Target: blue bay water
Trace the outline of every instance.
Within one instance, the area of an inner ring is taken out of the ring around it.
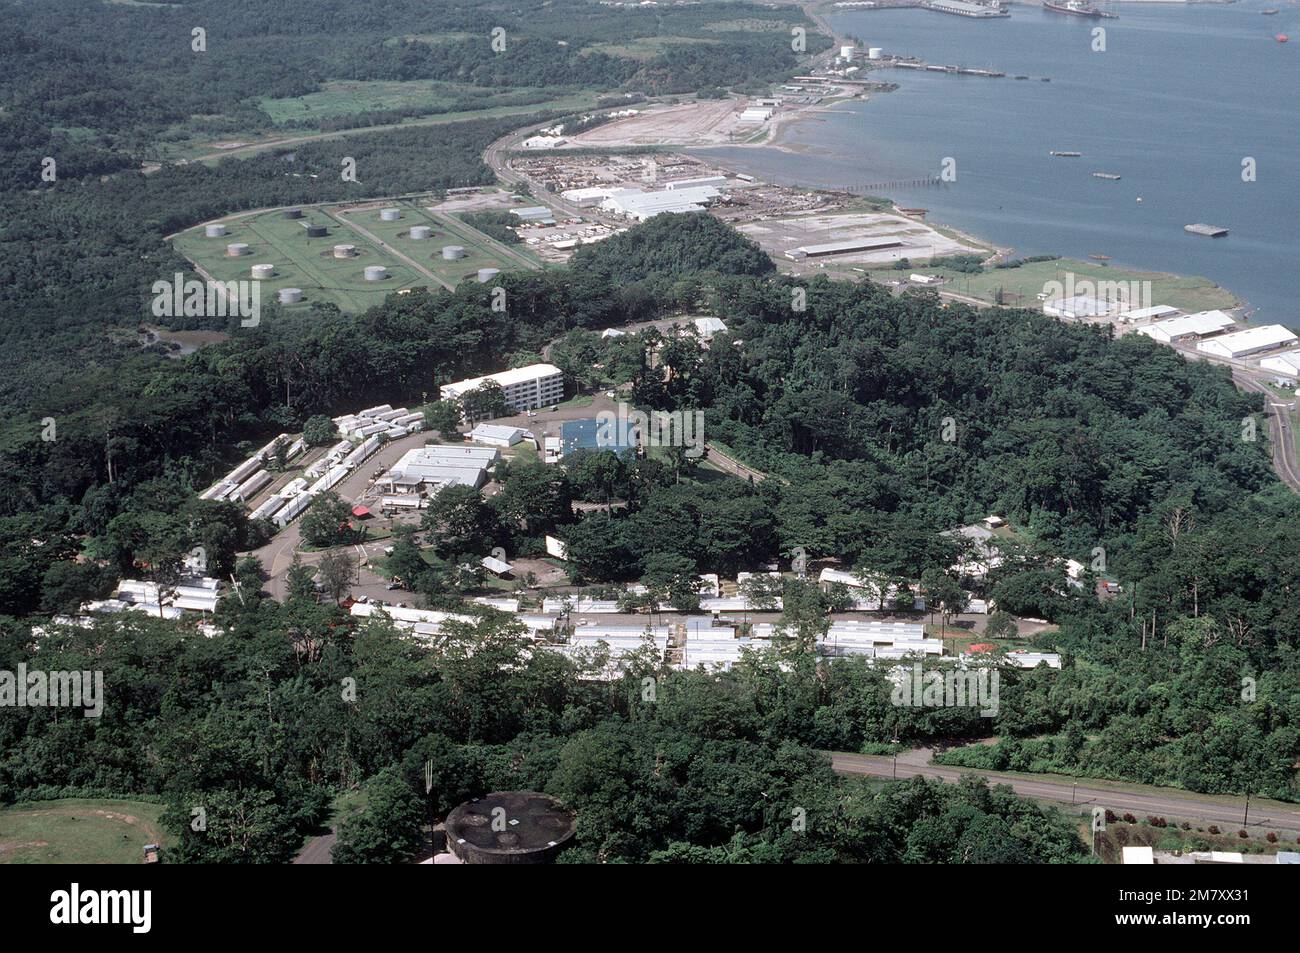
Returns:
[[[1300,271],[1300,7],[1285,0],[1251,0],[1227,5],[1114,4],[1121,19],[1101,21],[1065,16],[1024,4],[1015,5],[1010,19],[975,21],[918,9],[867,11],[829,16],[838,33],[931,63],[1001,70],[1007,78],[970,77],[892,69],[874,72],[871,78],[899,83],[900,88],[790,124],[779,142],[788,149],[725,148],[694,150],[736,168],[782,183],[846,187],[937,175],[946,156],[956,160],[957,181],[939,187],[891,188],[885,194],[904,205],[930,209],[930,218],[1015,250],[1015,254],[1110,255],[1115,264],[1207,277],[1245,299],[1255,311],[1252,321],[1300,326],[1296,287]],[[1188,234],[1182,226],[1196,222],[1227,226],[1232,234],[1219,240]],[[1244,157],[1256,159],[1257,181],[1242,182]],[[1094,27],[1106,28],[1106,52],[1092,51]],[[1082,158],[1050,158],[1050,150],[1082,151]],[[1094,170],[1118,173],[1119,182],[1094,179]],[[1272,39],[1279,32],[1295,37],[1285,45]],[[1269,5],[1281,9],[1274,17],[1259,14]]]

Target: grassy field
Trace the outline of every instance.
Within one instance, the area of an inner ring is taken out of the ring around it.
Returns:
[[[508,249],[453,216],[428,212],[420,203],[398,203],[392,205],[401,208],[402,218],[395,222],[380,221],[378,209],[351,213],[349,217],[384,241],[399,249],[443,280],[454,286],[464,280],[475,278],[478,268],[491,267],[506,270],[520,270],[523,266],[510,253],[511,249],[535,266],[537,258],[515,246]],[[412,241],[407,236],[412,225],[432,226],[434,232],[429,240]],[[442,248],[447,245],[458,245],[464,248],[466,257],[449,261],[442,258]]]
[[[340,224],[322,208],[304,209],[304,218],[290,221],[277,211],[227,221],[229,236],[206,238],[202,226],[182,233],[174,240],[178,250],[218,281],[249,279],[251,264],[268,263],[275,265],[275,276],[262,282],[263,301],[275,300],[276,291],[286,287],[300,287],[304,292],[303,309],[312,301],[330,301],[346,311],[358,311],[382,301],[383,297],[396,290],[429,284],[428,279],[380,250],[352,230]],[[362,269],[369,265],[387,266],[391,277],[382,282],[365,282]],[[342,260],[331,257],[334,244],[354,244],[358,257]],[[250,254],[233,259],[224,255],[227,243],[244,242],[250,245]],[[328,233],[324,238],[307,238],[304,223],[326,225]]]
[[[213,134],[194,122],[173,124],[157,145],[159,157],[168,161],[194,161],[216,162],[227,156],[241,157],[300,141],[341,138],[353,134],[379,132],[415,125],[423,126],[508,116],[531,116],[545,111],[568,112],[593,108],[600,93],[591,92],[565,92],[552,99],[534,103],[499,104],[504,94],[482,103],[476,103],[474,109],[461,109],[408,118],[403,121],[327,132],[311,127],[288,130],[251,130]],[[341,108],[346,99],[343,90],[331,91],[307,95],[318,97],[311,105],[332,110],[329,114],[309,112],[298,102],[306,97],[264,101],[263,108],[280,122],[295,118],[323,120],[330,117],[346,116],[373,108],[365,105],[365,95],[350,91],[354,104],[351,109]],[[405,85],[400,83],[380,83],[388,87]],[[428,105],[428,109],[438,109],[446,106]]]
[[[1168,305],[1189,311],[1234,307],[1239,303],[1230,292],[1201,277],[1186,277],[1157,272],[1145,272],[1071,259],[1027,263],[1016,268],[994,269],[977,274],[967,274],[949,269],[920,266],[928,274],[940,274],[951,279],[942,289],[994,302],[999,288],[1004,292],[1004,304],[1035,308],[1041,307],[1037,297],[1049,282],[1057,281],[1065,286],[1067,273],[1073,273],[1075,281],[1150,282],[1151,305]]]
[[[226,221],[230,235],[207,239],[201,225],[175,237],[176,249],[218,281],[249,279],[252,264],[273,263],[275,275],[261,282],[263,302],[274,301],[280,288],[297,287],[304,291],[304,303],[284,307],[301,309],[313,302],[332,302],[345,311],[357,312],[382,301],[386,295],[410,287],[438,287],[438,283],[347,223],[352,222],[453,286],[484,267],[519,270],[523,266],[488,237],[449,216],[433,216],[415,202],[393,202],[402,209],[402,218],[396,222],[381,222],[378,207],[344,212],[345,206],[324,206],[304,209],[303,219],[285,219],[280,211],[269,211]],[[390,277],[377,283],[364,280],[364,267],[379,264],[388,269]],[[411,225],[432,225],[434,232],[431,240],[412,241],[408,236]],[[462,245],[466,251],[466,258],[444,262],[440,250],[447,244]],[[331,252],[335,244],[354,244],[358,254],[352,259],[336,259]],[[227,243],[247,242],[250,254],[232,259],[225,254]],[[324,238],[307,238],[304,223],[325,225],[329,233]],[[535,263],[533,256],[520,252],[527,261]]]
[[[518,107],[523,97],[519,89],[473,87],[467,85],[424,80],[420,81],[337,81],[325,83],[323,89],[303,96],[287,98],[262,98],[260,106],[278,124],[293,121],[309,122],[330,119],[372,111],[403,109],[439,110],[464,112],[467,105],[477,113],[499,107]],[[534,95],[556,101],[586,102],[586,97],[578,96],[565,89],[524,90],[529,99]],[[542,107],[530,104],[533,110]]]
[[[132,801],[65,799],[21,804],[0,810],[0,863],[134,864],[143,862],[143,845],[157,842],[165,848],[170,841],[159,821],[163,805]]]

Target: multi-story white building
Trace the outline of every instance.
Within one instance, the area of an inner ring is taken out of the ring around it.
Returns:
[[[507,407],[516,411],[532,409],[555,403],[562,399],[564,391],[563,375],[559,368],[545,363],[531,365],[481,377],[460,381],[440,386],[440,397],[445,400],[456,400],[477,389],[490,380],[500,385]]]

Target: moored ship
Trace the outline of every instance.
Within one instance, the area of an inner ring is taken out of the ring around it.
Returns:
[[[1065,14],[1090,18],[1116,19],[1119,15],[1103,11],[1087,0],[1043,0],[1043,6],[1048,9]]]

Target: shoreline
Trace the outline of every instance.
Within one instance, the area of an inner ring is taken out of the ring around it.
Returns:
[[[684,146],[681,151],[697,154],[698,150],[723,148],[770,149],[792,156],[807,155],[810,150],[790,144],[791,127],[798,122],[808,120],[807,113],[815,109],[828,111],[844,103],[855,101],[859,97],[846,97],[835,102],[791,111],[772,126],[766,139],[761,142],[712,146]],[[1118,270],[1183,279],[1201,278],[1230,295],[1234,303],[1223,311],[1240,312],[1240,323],[1247,325],[1254,310],[1247,299],[1240,292],[1219,283],[1207,275],[1193,275],[1151,269],[1139,263],[1110,260],[1103,262],[1089,262],[1084,259],[1066,255],[1059,255],[1060,261],[1112,267]],[[938,219],[926,220],[930,226],[945,231],[977,245],[993,250],[994,254],[990,261],[1008,260],[1015,249],[1016,245],[1002,245]],[[725,159],[714,155],[698,156],[720,169],[735,174],[741,172]],[[776,184],[818,191],[802,184],[772,181]],[[879,196],[891,202],[896,210],[899,206],[896,200],[887,195]],[[870,102],[870,96],[861,101]]]

